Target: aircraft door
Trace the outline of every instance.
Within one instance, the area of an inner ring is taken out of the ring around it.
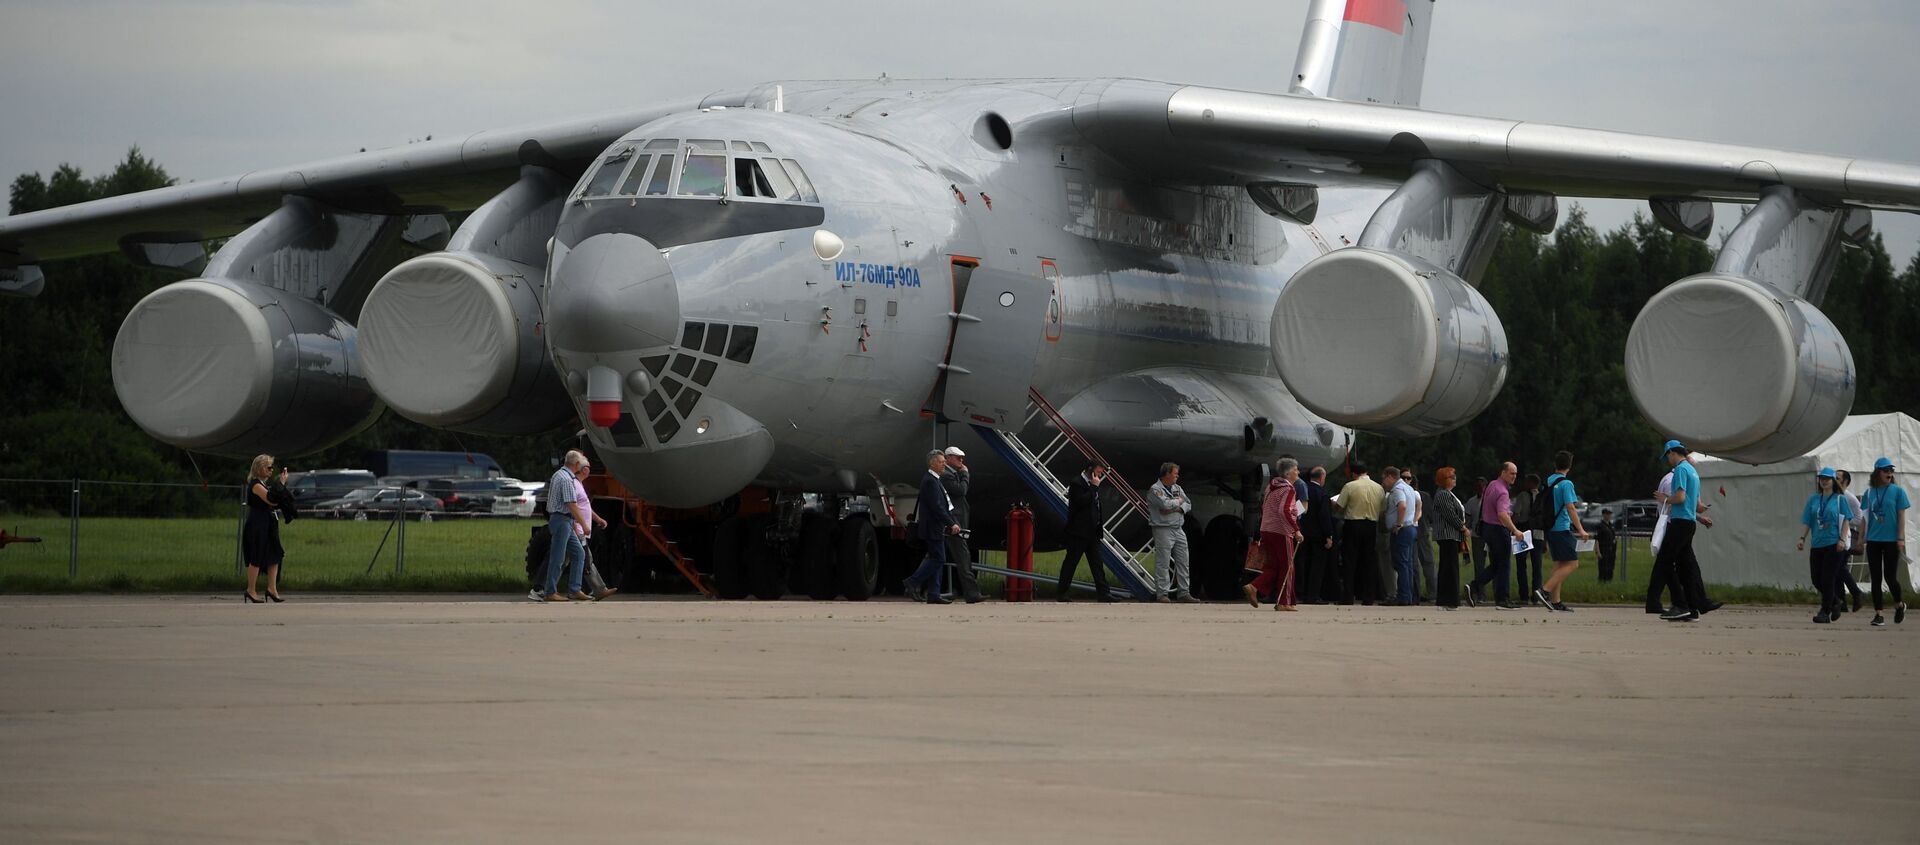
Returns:
[[[949,419],[1001,429],[1016,430],[1023,424],[1031,378],[1046,335],[1051,283],[1039,276],[985,266],[972,267],[965,287],[956,286],[953,344],[946,369],[945,388],[941,411]]]

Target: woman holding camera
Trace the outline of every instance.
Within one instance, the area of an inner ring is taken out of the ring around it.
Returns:
[[[283,491],[287,475],[286,467],[279,470],[278,483],[270,487],[269,480],[274,457],[263,454],[255,457],[250,466],[245,499],[248,510],[242,533],[242,550],[247,569],[247,585],[242,597],[249,603],[261,603],[269,599],[275,603],[284,601],[278,591],[278,574],[285,554],[280,541],[276,511],[281,503],[273,488]],[[267,599],[262,599],[256,591],[258,578],[263,568],[267,574]]]

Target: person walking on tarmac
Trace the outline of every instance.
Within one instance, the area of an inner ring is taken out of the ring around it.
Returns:
[[[965,463],[965,452],[956,446],[949,446],[943,451],[946,467],[941,476],[941,482],[947,494],[955,521],[963,532],[970,530],[970,506],[968,500],[970,484],[970,471]],[[967,537],[960,533],[947,534],[946,543],[949,562],[954,565],[957,586],[966,603],[978,603],[983,600],[972,565],[972,559]]]
[[[1546,489],[1537,493],[1551,502],[1553,517],[1546,526],[1546,536],[1555,568],[1546,581],[1534,590],[1535,597],[1550,611],[1572,612],[1561,600],[1561,585],[1579,566],[1575,537],[1584,542],[1589,536],[1576,513],[1577,493],[1569,476],[1573,454],[1563,449],[1554,456],[1555,472],[1546,479]]]
[[[1074,573],[1082,556],[1087,556],[1098,600],[1102,602],[1113,602],[1105,577],[1104,568],[1098,552],[1098,545],[1103,532],[1099,488],[1107,471],[1104,466],[1092,464],[1069,484],[1065,552],[1057,583],[1056,601],[1070,601],[1069,592],[1072,586]]]
[[[1702,518],[1699,475],[1688,459],[1690,450],[1677,440],[1668,440],[1662,452],[1673,471],[1671,490],[1664,500],[1669,507],[1667,528],[1653,566],[1652,577],[1655,581],[1667,583],[1674,596],[1674,607],[1660,617],[1664,620],[1674,622],[1691,622],[1719,607],[1707,598],[1700,568],[1692,547],[1694,535]]]
[[[1863,501],[1866,523],[1864,533],[1875,614],[1871,624],[1878,627],[1886,624],[1882,612],[1882,582],[1890,589],[1894,612],[1894,624],[1903,623],[1906,609],[1899,578],[1899,569],[1905,566],[1904,520],[1911,503],[1906,490],[1894,482],[1895,466],[1888,457],[1882,456],[1876,460],[1869,490]]]
[[[941,478],[946,466],[945,456],[940,450],[928,452],[926,464],[927,472],[922,477],[917,500],[917,530],[926,547],[926,556],[918,568],[902,582],[908,599],[934,604],[952,604],[939,590],[939,577],[946,563],[947,551],[946,537],[960,533],[960,525],[954,520],[953,510]]]
[[[1178,482],[1181,467],[1169,461],[1161,465],[1159,478],[1148,490],[1149,514],[1155,558],[1156,602],[1199,602],[1192,596],[1189,563],[1189,551],[1184,524],[1185,515],[1192,510],[1192,504]]]
[[[1298,463],[1294,458],[1284,457],[1276,461],[1276,477],[1270,481],[1263,500],[1259,542],[1265,554],[1265,563],[1260,575],[1252,582],[1243,587],[1244,596],[1257,609],[1261,593],[1273,595],[1275,611],[1296,611],[1296,591],[1292,565],[1303,536],[1298,519],[1306,506],[1298,502],[1295,483],[1299,478]]]
[[[1845,566],[1845,557],[1839,546],[1844,524],[1855,518],[1855,512],[1849,500],[1839,491],[1835,470],[1829,467],[1820,469],[1815,479],[1816,489],[1809,497],[1803,509],[1801,520],[1805,529],[1797,544],[1797,550],[1808,551],[1811,580],[1822,597],[1822,605],[1812,622],[1826,624],[1838,618],[1843,589],[1839,568]],[[1808,549],[1809,535],[1813,548]]]

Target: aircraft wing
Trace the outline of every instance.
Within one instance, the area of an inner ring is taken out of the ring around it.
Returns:
[[[514,182],[523,163],[575,170],[631,129],[671,113],[699,108],[704,102],[697,99],[647,109],[618,112],[554,123],[484,131],[453,139],[430,141],[67,206],[0,219],[0,268],[75,256],[116,251],[124,238],[171,244],[231,236],[277,208],[286,194],[305,195],[346,210],[387,213],[418,210],[471,210]]]
[[[1076,127],[1095,144],[1135,168],[1170,175],[1205,171],[1248,179],[1313,181],[1311,170],[1404,179],[1416,159],[1437,158],[1492,186],[1573,196],[1630,198],[1681,197],[1752,203],[1766,185],[1785,184],[1826,205],[1920,212],[1920,165],[1426,111],[1413,108],[1120,79],[1083,95],[1071,111]]]

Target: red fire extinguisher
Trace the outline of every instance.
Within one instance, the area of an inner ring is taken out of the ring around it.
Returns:
[[[1033,513],[1025,502],[1015,503],[1007,517],[1007,565],[1009,569],[1029,573],[1033,571]],[[1023,578],[1008,578],[1006,597],[1008,602],[1031,602],[1033,594],[1033,581]]]

